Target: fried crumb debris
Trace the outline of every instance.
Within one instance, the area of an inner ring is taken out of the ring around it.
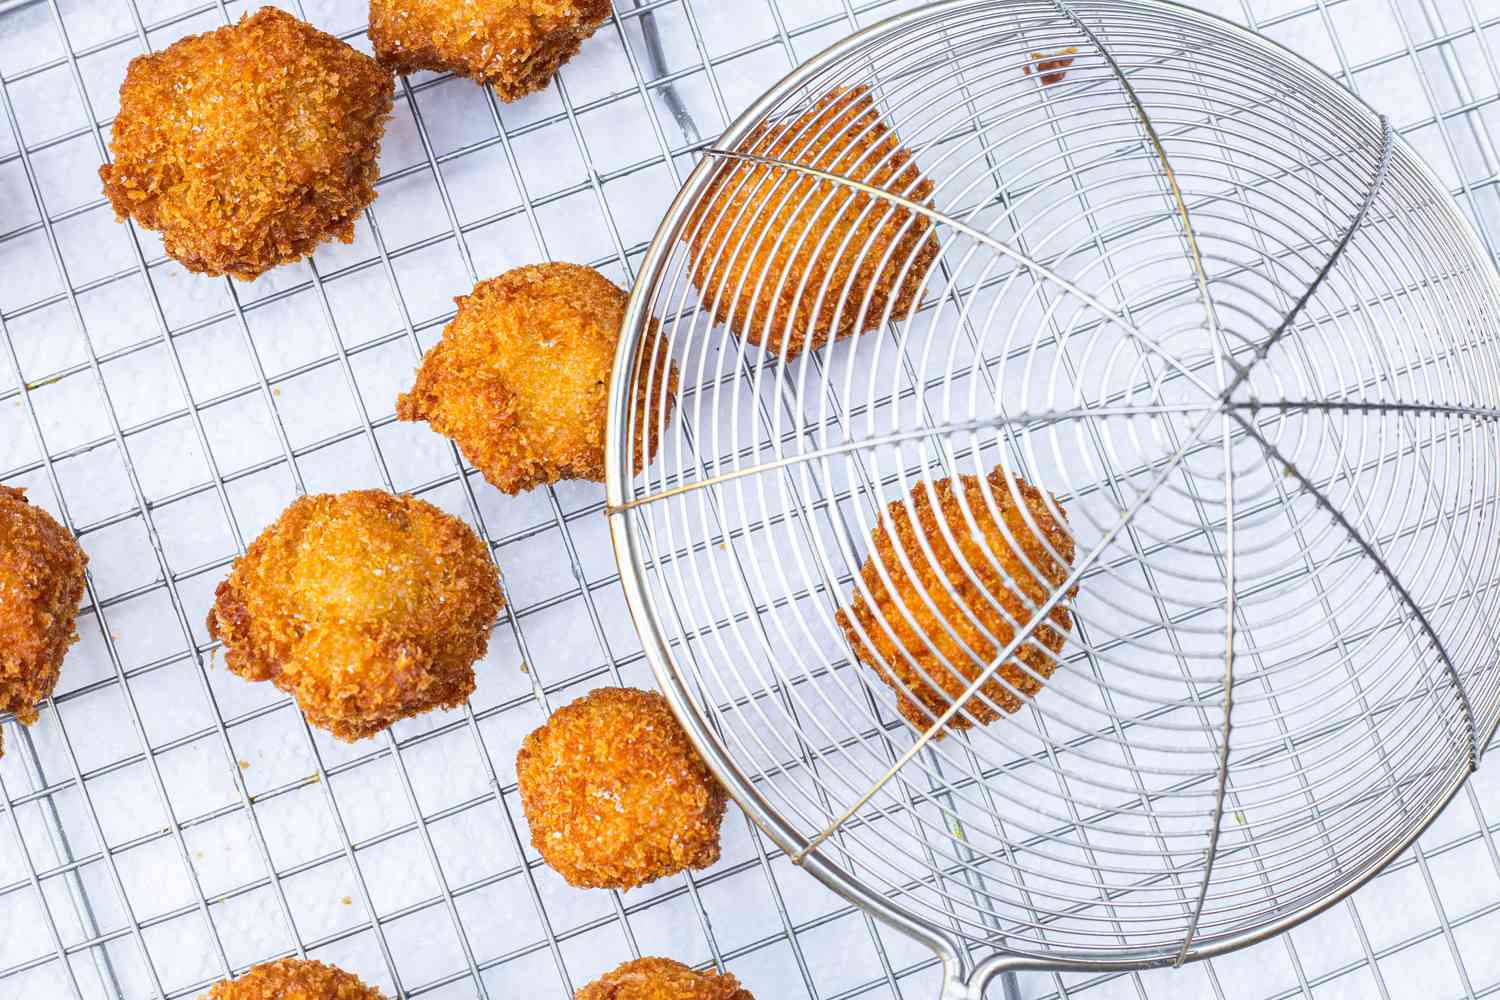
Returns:
[[[1029,57],[1030,61],[1023,65],[1023,74],[1030,76],[1035,72],[1044,86],[1050,86],[1065,80],[1067,67],[1071,66],[1078,51],[1077,47],[1067,47],[1054,55],[1049,56],[1041,52],[1031,52]]]

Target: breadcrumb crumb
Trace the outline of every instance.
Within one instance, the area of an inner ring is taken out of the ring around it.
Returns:
[[[719,860],[719,833],[727,798],[659,693],[627,688],[604,688],[593,691],[559,710],[523,741],[516,760],[519,789],[534,846],[550,866],[576,887],[632,888],[689,869],[702,869]]]
[[[117,217],[161,232],[166,253],[191,271],[250,280],[276,265],[302,259],[328,238],[352,242],[355,220],[373,200],[380,140],[393,105],[394,79],[372,58],[274,7],[265,7],[230,26],[181,39],[160,52],[136,57],[128,66],[111,140],[113,160],[98,171]]]
[[[1030,62],[1023,65],[1023,73],[1029,77],[1034,71],[1039,75],[1041,83],[1045,86],[1050,86],[1062,81],[1067,76],[1067,67],[1071,66],[1078,51],[1077,47],[1068,47],[1049,57],[1045,52],[1030,52]]]

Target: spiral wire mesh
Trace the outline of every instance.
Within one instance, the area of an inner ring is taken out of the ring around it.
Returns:
[[[945,3],[897,18],[819,56],[753,106],[710,151],[686,186],[641,268],[616,378],[612,514],[629,596],[664,686],[738,798],[787,851],[877,913],[1057,967],[1178,962],[1245,944],[1317,911],[1369,878],[1417,836],[1477,764],[1500,718],[1496,503],[1500,495],[1500,290],[1491,260],[1431,173],[1383,119],[1305,63],[1248,32],[1166,3],[1024,1]],[[985,573],[1045,575],[1035,553],[976,567],[956,537],[999,522],[1012,552],[1030,552],[999,512],[1022,509],[1021,534],[1064,522],[1077,553],[1041,546],[1068,574],[1021,604],[969,607],[942,570],[936,588],[909,582],[958,553],[957,585],[983,596]],[[870,539],[918,520],[960,476],[977,477],[935,534],[883,549]],[[887,684],[851,654],[904,628],[920,637],[891,655],[911,668]],[[691,386],[674,415],[652,393],[654,351],[670,351]],[[630,447],[646,420],[663,439],[657,462],[632,478]],[[1042,652],[1037,630],[1062,606],[1073,621],[1061,654]],[[902,594],[851,631],[838,616],[877,602],[871,579]],[[795,358],[797,333],[866,331]],[[894,710],[918,688],[947,694],[912,722]],[[912,310],[876,287],[875,274],[917,289]],[[1025,507],[1021,480],[1043,487],[1044,509]],[[1001,670],[1029,642],[1044,662]],[[995,721],[939,738],[982,712]]]

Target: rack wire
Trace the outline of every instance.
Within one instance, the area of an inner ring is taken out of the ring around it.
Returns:
[[[27,486],[80,535],[93,560],[83,639],[36,728],[8,725],[0,768],[0,991],[34,996],[189,997],[217,978],[278,954],[303,953],[341,963],[402,996],[562,996],[618,962],[643,952],[725,965],[763,996],[932,996],[939,973],[932,958],[812,882],[736,813],[726,824],[726,858],[714,869],[630,894],[569,892],[529,850],[511,771],[515,745],[552,707],[599,683],[650,683],[622,604],[598,488],[566,486],[515,501],[497,496],[446,446],[392,420],[394,395],[473,279],[545,256],[585,260],[628,282],[668,200],[703,146],[769,83],[827,44],[906,5],[779,1],[762,6],[675,1],[618,3],[615,15],[545,98],[507,107],[465,81],[426,75],[400,84],[377,200],[352,248],[335,247],[247,286],[183,275],[149,234],[115,225],[90,175],[105,154],[115,90],[129,56],[238,16],[241,4],[11,2],[0,6],[0,322],[0,481]],[[345,748],[306,728],[288,700],[225,676],[200,625],[213,589],[234,556],[295,492],[377,484],[415,492],[469,518],[491,543],[511,597],[474,701],[462,711],[404,723],[376,742]],[[1494,995],[1500,987],[1491,941],[1500,926],[1500,786],[1483,770],[1416,847],[1359,895],[1279,940],[1176,972],[1026,977],[1029,996],[1133,996]],[[1500,21],[1465,0],[1324,0],[1236,5],[1222,12],[1301,48],[1394,116],[1399,130],[1439,164],[1491,248],[1500,234],[1500,80],[1495,53]],[[363,4],[302,2],[292,10],[362,46]]]

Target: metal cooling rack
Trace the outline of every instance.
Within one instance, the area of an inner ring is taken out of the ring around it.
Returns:
[[[393,400],[474,279],[541,258],[585,260],[625,283],[695,152],[770,82],[833,40],[912,4],[814,0],[627,0],[548,94],[506,107],[469,82],[431,74],[402,82],[383,152],[381,194],[350,247],[332,247],[247,285],[190,276],[164,258],[154,235],[115,225],[93,173],[105,154],[118,83],[130,56],[237,17],[244,5],[178,0],[0,1],[0,481],[23,486],[79,534],[92,559],[88,607],[57,693],[31,730],[7,722],[0,801],[0,996],[191,997],[218,978],[275,955],[302,953],[347,966],[388,991],[423,997],[561,997],[637,953],[724,964],[762,997],[930,997],[938,991],[932,959],[797,871],[735,811],[726,823],[724,859],[711,870],[625,894],[568,890],[530,851],[512,774],[515,746],[551,709],[598,683],[652,683],[619,590],[598,486],[577,485],[501,498],[426,429],[394,423]],[[415,492],[469,518],[490,540],[511,597],[470,707],[401,724],[383,737],[350,748],[307,728],[287,698],[227,676],[201,626],[214,587],[234,557],[296,492],[375,485]],[[1271,943],[1170,973],[1023,977],[1020,993],[1040,997],[1486,996],[1500,994],[1500,771],[1483,768],[1416,848],[1355,897]],[[1251,0],[1204,5],[1300,50],[1387,113],[1446,179],[1490,246],[1500,248],[1500,10],[1493,0]],[[363,47],[363,0],[300,0],[293,11]]]

